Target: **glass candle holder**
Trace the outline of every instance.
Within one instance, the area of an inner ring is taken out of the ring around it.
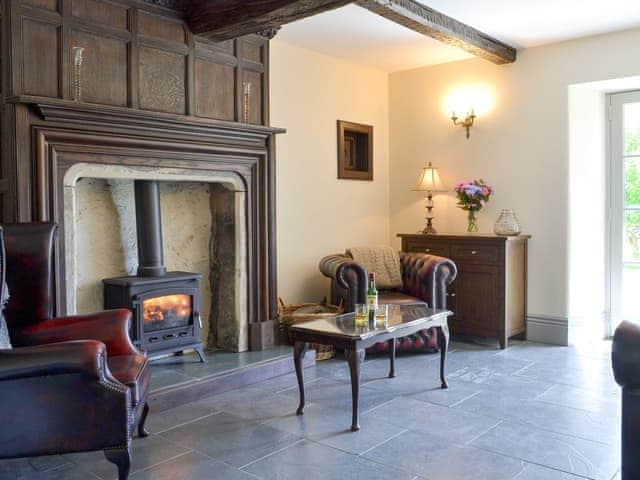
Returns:
[[[83,60],[83,54],[85,49],[83,47],[75,46],[72,49],[71,54],[73,65],[73,81],[72,79],[73,100],[77,101],[81,101],[81,72]]]
[[[250,115],[250,105],[252,85],[248,82],[244,82],[243,85],[243,123],[249,123]]]

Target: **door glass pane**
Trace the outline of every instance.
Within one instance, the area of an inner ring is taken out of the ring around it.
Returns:
[[[191,319],[192,305],[192,299],[191,295],[183,294],[177,294],[158,297],[154,297],[143,301],[142,314],[144,322],[144,331],[148,332],[170,328],[180,327],[189,325]]]
[[[640,155],[640,103],[629,103],[624,106],[624,127],[625,155]]]
[[[636,321],[640,320],[640,312],[638,308],[638,302],[637,298],[640,287],[640,264],[633,264],[625,263],[622,274],[622,318],[625,320],[629,320]]]
[[[626,157],[624,163],[624,181],[625,209],[634,208],[640,209],[640,158],[634,157]]]
[[[625,103],[623,110],[623,138],[624,144],[622,156],[622,162],[624,173],[623,238],[622,262],[621,307],[622,318],[628,320],[640,320],[640,305],[637,300],[638,292],[640,292],[640,103]]]
[[[638,262],[640,267],[640,211],[631,211],[627,210],[625,213],[625,217],[623,243],[623,258],[625,263],[632,262]]]

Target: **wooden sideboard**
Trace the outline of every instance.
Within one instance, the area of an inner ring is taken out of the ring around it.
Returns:
[[[402,251],[427,253],[452,259],[457,266],[458,274],[447,295],[448,308],[454,312],[454,316],[450,318],[450,328],[454,334],[464,334],[498,339],[501,348],[506,349],[508,338],[526,333],[527,275],[527,242],[530,236],[504,237],[486,234],[440,234],[434,235],[412,234],[397,234],[402,240]]]

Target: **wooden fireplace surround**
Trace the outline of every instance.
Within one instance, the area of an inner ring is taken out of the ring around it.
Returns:
[[[249,348],[255,351],[272,345],[277,337],[274,136],[284,130],[269,127],[269,36],[250,35],[219,42],[192,33],[182,10],[136,0],[8,0],[1,3],[0,16],[2,30],[1,55],[0,183],[2,222],[57,221],[62,229],[56,247],[56,314],[66,314],[64,249],[63,180],[66,171],[79,162],[144,167],[162,167],[232,172],[243,181],[246,189],[247,281]],[[74,71],[73,47],[84,47],[80,99],[73,88]],[[242,95],[246,83],[252,84],[249,100]]]
[[[56,251],[56,314],[66,314],[65,291],[63,181],[66,172],[77,163],[92,163],[133,167],[179,168],[185,170],[232,172],[242,179],[246,189],[247,206],[246,217],[248,278],[246,287],[248,293],[249,349],[258,350],[274,345],[277,338],[277,317],[275,221],[274,135],[282,130],[262,126],[181,118],[126,109],[24,97],[15,106],[20,130],[29,133],[33,151],[30,162],[17,166],[17,203],[20,220],[55,221],[61,226]]]

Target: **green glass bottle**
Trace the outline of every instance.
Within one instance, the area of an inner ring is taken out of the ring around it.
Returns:
[[[370,323],[375,323],[375,319],[376,313],[378,309],[378,292],[376,288],[375,273],[371,272],[369,275],[369,285],[368,289],[366,293],[366,302],[368,306],[368,318]]]

